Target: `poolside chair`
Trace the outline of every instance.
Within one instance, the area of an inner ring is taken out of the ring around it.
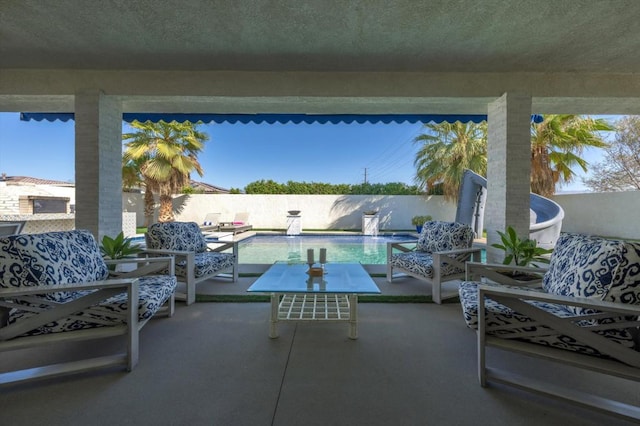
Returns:
[[[13,235],[20,234],[24,226],[26,221],[14,221],[6,222],[2,221],[4,222],[0,222],[0,236]]]
[[[245,232],[252,229],[252,225],[248,224],[249,212],[242,212],[236,213],[232,222],[221,222],[220,225],[219,230],[223,232],[233,232],[234,235],[243,232]]]
[[[414,241],[387,244],[387,281],[391,283],[394,277],[395,270],[431,284],[433,302],[440,304],[442,300],[441,288],[442,282],[463,278],[465,273],[465,262],[469,260],[480,261],[481,248],[471,248],[474,235],[473,229],[469,225],[453,222],[429,221],[424,223],[419,239]]]
[[[208,213],[205,217],[202,225],[199,226],[202,231],[218,231],[220,226],[219,221],[221,213]]]
[[[238,242],[207,242],[201,230],[196,222],[170,222],[152,224],[145,235],[146,247],[145,253],[149,255],[172,256],[175,260],[175,274],[179,281],[186,286],[186,293],[176,292],[176,300],[185,300],[187,305],[195,302],[196,296],[196,284],[217,276],[226,276],[234,282],[238,281]]]
[[[548,270],[489,264],[467,263],[467,281],[461,283],[459,292],[464,318],[468,326],[478,333],[478,377],[483,388],[489,382],[511,385],[520,390],[524,389],[618,414],[640,421],[640,400],[636,399],[632,405],[609,389],[594,387],[584,391],[562,383],[562,379],[549,383],[531,375],[524,375],[504,370],[505,363],[497,360],[491,368],[487,367],[487,357],[495,354],[495,350],[487,351],[487,347],[523,354],[536,358],[633,381],[640,382],[640,243],[614,240],[587,235],[564,233],[560,237],[551,256]],[[516,284],[505,275],[495,272],[508,270],[544,272],[541,285]]]

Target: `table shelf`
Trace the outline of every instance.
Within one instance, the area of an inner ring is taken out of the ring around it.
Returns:
[[[284,294],[279,302],[278,313],[278,320],[313,321],[349,321],[351,317],[350,312],[350,303],[348,295],[342,294]]]

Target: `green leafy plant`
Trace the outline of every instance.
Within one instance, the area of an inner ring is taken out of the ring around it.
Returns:
[[[552,252],[552,250],[536,246],[538,241],[527,238],[521,239],[513,228],[508,226],[505,233],[497,231],[501,238],[502,244],[492,244],[492,247],[500,249],[505,252],[505,257],[502,264],[508,265],[513,263],[518,266],[535,266],[535,262],[549,264],[549,259],[543,256]]]
[[[432,220],[432,216],[428,215],[424,215],[426,216],[415,216],[411,219],[411,223],[415,226],[422,226],[425,222],[430,221]]]
[[[141,252],[142,250],[141,246],[137,244],[133,244],[131,240],[124,237],[124,233],[120,232],[114,239],[105,235],[102,240],[100,248],[103,257],[108,258],[113,260],[118,259],[126,258]]]

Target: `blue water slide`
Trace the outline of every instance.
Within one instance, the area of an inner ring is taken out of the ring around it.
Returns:
[[[456,215],[456,222],[470,224],[477,236],[482,235],[484,219],[484,210],[486,201],[487,183],[485,178],[469,170],[466,170],[460,187]],[[531,193],[530,198],[530,238],[536,240],[539,246],[547,248],[553,248],[560,234],[564,212],[561,206],[550,199]]]

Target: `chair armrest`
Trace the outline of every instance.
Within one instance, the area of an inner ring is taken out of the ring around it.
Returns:
[[[138,314],[137,303],[132,302],[138,300],[139,292],[138,279],[115,279],[81,283],[49,285],[4,289],[0,289],[0,302],[5,309],[15,307],[22,310],[31,312],[35,314],[29,318],[6,325],[0,329],[0,342],[5,342],[41,326],[76,314],[100,302],[122,293],[126,292],[128,301],[125,317],[128,325],[129,333],[135,333],[138,329]],[[63,303],[51,302],[41,299],[43,304],[47,305],[47,309],[24,305],[18,305],[22,299],[27,299],[30,305],[36,302],[37,297],[29,297],[55,292],[75,292],[83,290],[96,290],[79,295],[74,299]]]
[[[0,298],[9,298],[28,295],[33,295],[57,292],[69,292],[85,290],[119,288],[126,288],[132,285],[137,280],[133,279],[110,279],[105,280],[81,283],[63,284],[36,286],[8,288],[0,288]]]
[[[436,252],[432,252],[433,265],[434,269],[434,275],[440,275],[440,269],[443,262],[461,270],[465,270],[465,264],[471,255],[474,261],[479,261],[481,256],[481,248],[465,248],[463,249],[458,249]],[[460,254],[466,254],[469,256],[465,256],[459,259],[455,256]]]
[[[165,255],[172,256],[186,256],[190,253],[196,253],[192,251],[171,250],[167,249],[145,249],[145,250],[140,253],[143,254]]]
[[[482,250],[482,249],[477,247],[473,247],[471,248],[467,248],[442,251],[435,252],[431,253],[435,256],[436,255],[441,255],[448,256],[452,255],[469,253],[473,254],[476,253],[480,254]]]
[[[478,289],[481,293],[487,295],[504,296],[509,298],[541,301],[561,305],[567,305],[586,308],[591,308],[596,310],[632,316],[640,316],[640,305],[635,305],[597,300],[580,297],[566,296],[542,292],[534,292],[526,290],[521,290],[516,288],[504,287],[483,284],[479,284]]]
[[[419,240],[415,239],[417,240],[412,240],[400,242],[388,242],[387,245],[387,253],[391,253],[393,249],[396,249],[403,252],[408,252],[415,251],[415,250],[417,246],[417,241]],[[405,247],[405,245],[410,245],[410,244],[414,246],[412,247]]]
[[[148,257],[128,258],[113,260],[104,260],[107,265],[127,264],[136,263],[136,268],[130,271],[122,272],[110,271],[110,276],[121,278],[134,278],[148,275],[159,274],[163,274],[166,270],[169,275],[175,275],[175,265],[174,258],[170,256],[165,257]]]
[[[465,279],[468,281],[480,281],[483,277],[495,283],[506,285],[530,287],[540,287],[542,282],[543,275],[548,271],[548,268],[530,267],[524,267],[512,265],[496,264],[491,264],[475,262],[466,262],[466,275]],[[520,280],[516,279],[514,274],[510,275],[504,272],[527,274],[540,277],[532,280]]]
[[[640,369],[640,353],[632,347],[625,347],[612,340],[605,335],[597,334],[601,330],[640,330],[640,305],[634,305],[567,296],[480,284],[478,288],[478,325],[479,345],[483,345],[493,331],[501,329],[503,325],[487,322],[485,299],[487,297],[531,319],[533,324],[537,327],[545,326],[580,343],[592,347],[604,355]],[[560,317],[539,306],[534,305],[529,301],[538,301],[552,304],[585,308],[588,313],[571,317]],[[502,340],[498,336],[496,340]]]
[[[231,248],[232,249],[234,254],[236,254],[238,250],[238,242],[233,241],[235,242],[209,242],[208,245],[207,251],[218,252],[222,252]],[[210,247],[210,245],[213,245],[215,244],[219,245],[215,247]]]

